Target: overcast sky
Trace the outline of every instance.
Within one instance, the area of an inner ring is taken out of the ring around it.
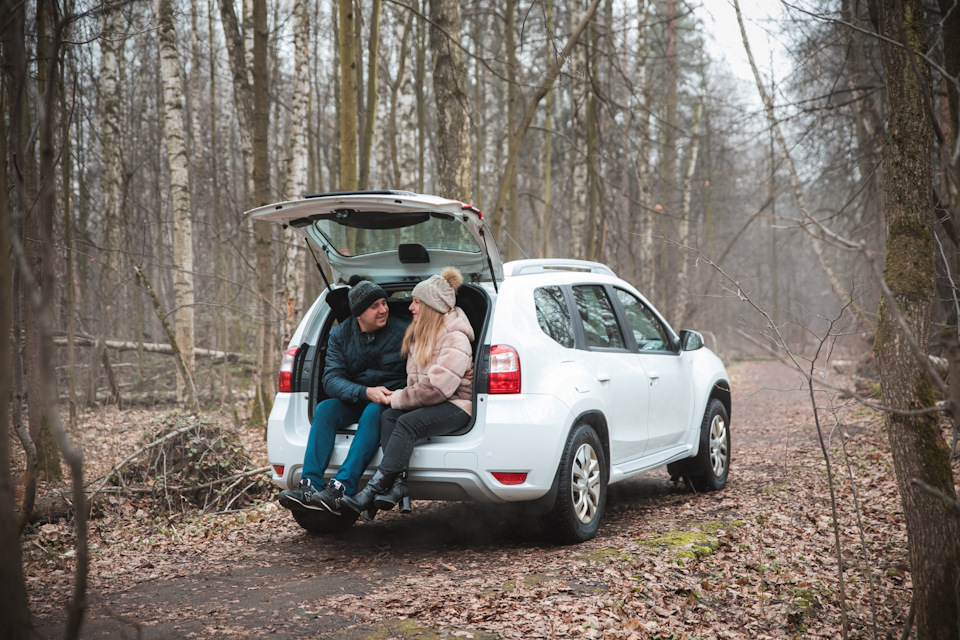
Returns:
[[[765,77],[769,76],[770,63],[772,54],[778,81],[789,71],[789,63],[783,47],[778,40],[779,25],[784,15],[783,5],[777,0],[740,0],[740,6],[753,53],[758,66]],[[708,32],[707,43],[713,58],[725,60],[735,74],[752,83],[754,79],[747,60],[732,0],[704,0],[700,13]]]

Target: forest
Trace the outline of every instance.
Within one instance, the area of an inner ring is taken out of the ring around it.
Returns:
[[[321,192],[392,189],[441,195],[474,205],[490,220],[503,258],[568,257],[605,262],[663,311],[674,328],[697,329],[726,361],[775,356],[805,372],[809,386],[830,385],[825,362],[843,356],[877,382],[850,392],[862,403],[883,412],[910,542],[917,638],[960,637],[960,530],[949,427],[960,413],[960,298],[955,280],[960,261],[960,4],[955,0],[659,0],[519,3],[514,0],[153,0],[4,0],[0,6],[2,85],[0,201],[0,355],[3,445],[0,461],[0,601],[9,603],[12,637],[25,637],[30,613],[18,548],[41,481],[70,477],[75,495],[79,585],[83,584],[85,478],[76,434],[78,414],[101,407],[178,406],[187,411],[225,407],[241,430],[262,431],[274,399],[279,362],[298,320],[325,284],[311,251],[297,231],[248,219],[245,210]],[[83,608],[80,586],[70,629],[78,631]],[[15,454],[28,460],[22,477],[10,471]]]

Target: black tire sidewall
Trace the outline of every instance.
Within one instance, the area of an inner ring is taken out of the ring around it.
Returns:
[[[703,472],[691,478],[695,488],[700,491],[718,491],[724,488],[728,478],[731,460],[731,440],[729,416],[725,407],[719,399],[714,398],[709,403],[702,422],[701,431],[700,450],[698,454],[699,465]],[[725,468],[721,476],[715,475],[710,459],[710,434],[712,422],[717,415],[721,416],[725,425],[725,436],[727,452]]]
[[[606,453],[594,428],[587,423],[579,423],[570,431],[558,471],[558,490],[554,506],[541,521],[541,527],[547,537],[559,544],[569,544],[582,542],[591,539],[597,534],[605,511],[609,473],[606,461]],[[601,474],[599,503],[593,519],[587,523],[582,523],[576,515],[571,490],[573,467],[577,452],[583,444],[588,444],[594,449],[599,462]]]

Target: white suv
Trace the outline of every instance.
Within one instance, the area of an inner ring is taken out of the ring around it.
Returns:
[[[346,282],[355,274],[374,281],[388,291],[391,314],[407,315],[413,286],[452,263],[465,275],[457,300],[475,328],[475,385],[471,423],[459,432],[418,442],[409,465],[408,485],[414,499],[502,503],[523,502],[540,520],[544,534],[561,544],[592,539],[603,517],[608,485],[665,464],[671,476],[687,478],[699,491],[724,488],[730,465],[730,384],[722,361],[706,347],[699,332],[674,330],[640,293],[603,264],[567,259],[519,260],[503,264],[487,224],[477,208],[448,199],[405,192],[381,191],[322,194],[251,210],[256,219],[280,222],[303,231],[324,258],[332,278],[303,318],[282,358],[279,391],[268,422],[268,457],[280,488],[297,487],[314,408],[325,396],[320,384],[329,330],[349,316]],[[322,511],[292,512],[300,526],[315,532],[336,532],[351,526],[357,516],[346,510],[341,517]],[[339,432],[328,472],[331,476],[344,460],[356,426]]]

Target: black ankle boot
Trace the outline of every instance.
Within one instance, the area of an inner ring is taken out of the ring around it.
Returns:
[[[376,495],[374,502],[375,507],[384,511],[389,510],[399,503],[401,513],[409,513],[412,511],[409,491],[405,481],[407,475],[405,471],[397,475],[388,491]]]
[[[374,507],[374,500],[377,495],[386,491],[391,485],[397,474],[384,474],[378,469],[363,490],[352,496],[344,496],[341,500],[341,504],[358,513],[362,513]]]

